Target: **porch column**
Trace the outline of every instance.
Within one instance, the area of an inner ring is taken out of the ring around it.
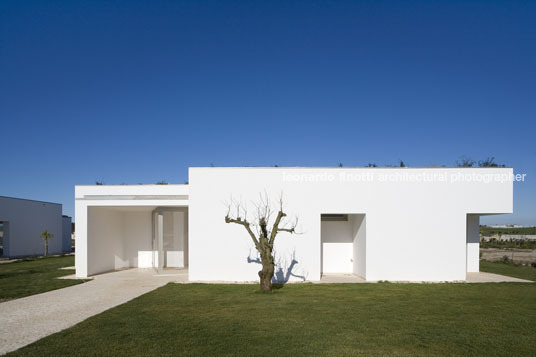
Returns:
[[[157,217],[157,236],[158,258],[158,271],[162,271],[164,266],[164,260],[163,239],[163,214],[162,212],[158,212]]]

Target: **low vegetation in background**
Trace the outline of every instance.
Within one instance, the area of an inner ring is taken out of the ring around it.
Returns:
[[[480,260],[480,271],[503,275],[527,280],[536,281],[536,265],[517,265],[512,263],[509,258],[505,256],[506,259],[503,258],[503,261],[492,262],[484,260]]]
[[[456,167],[469,168],[473,167],[488,168],[503,168],[507,165],[499,163],[495,162],[495,157],[489,157],[482,160],[476,161],[464,156],[460,157],[460,159],[455,161],[454,165],[437,164],[433,163],[423,166],[430,168],[439,168]],[[374,168],[382,166],[372,162],[367,163],[369,164],[363,166],[360,164],[353,163],[349,166],[345,165],[341,162],[337,162],[336,167],[343,168],[343,167],[356,168],[363,167]],[[395,164],[388,163],[383,165],[383,167],[387,167],[391,168],[398,167],[403,168],[410,167],[410,165],[402,160],[398,160]],[[95,180],[95,185],[105,185],[104,179]],[[158,185],[168,185],[168,181],[162,180],[155,183]],[[301,167],[299,163],[287,165],[290,167]],[[242,167],[266,167],[265,165],[255,166],[245,165]],[[280,164],[268,165],[275,168],[280,167]],[[209,167],[215,167],[214,163],[210,163]],[[119,185],[126,185],[127,183],[123,182]],[[183,184],[188,184],[187,179]],[[138,185],[142,185],[142,183],[138,183]]]
[[[511,249],[515,248],[520,249],[536,249],[536,240],[517,239],[507,240],[500,240],[493,238],[487,240],[481,239],[480,244],[480,248],[490,248],[507,249]]]
[[[456,166],[459,167],[483,167],[487,168],[500,167],[504,167],[507,165],[498,163],[495,161],[495,157],[487,157],[486,159],[477,161],[471,159],[471,158],[465,156],[461,156],[459,160],[456,161]]]
[[[480,234],[485,236],[502,235],[536,235],[536,227],[530,227],[508,228],[497,228],[485,226],[480,226]]]
[[[467,284],[405,284],[380,283],[376,284],[289,284],[270,293],[259,293],[257,285],[170,284],[89,319],[71,328],[50,336],[14,352],[12,356],[77,355],[140,356],[152,355],[303,356],[392,355],[516,355],[536,355],[534,336],[536,329],[536,284],[517,283]]]
[[[61,279],[56,279],[59,277],[74,274],[74,269],[62,269],[60,268],[74,266],[74,256],[58,256],[56,257],[25,259],[9,263],[4,263],[0,264],[0,302],[23,297],[78,284],[85,282],[87,280]]]

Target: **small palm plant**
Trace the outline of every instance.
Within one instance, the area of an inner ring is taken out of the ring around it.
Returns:
[[[48,240],[54,237],[54,235],[46,230],[42,232],[40,236],[45,242],[45,257],[48,256]]]

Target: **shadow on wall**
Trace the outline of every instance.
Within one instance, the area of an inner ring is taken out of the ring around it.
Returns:
[[[283,284],[288,282],[292,276],[303,281],[307,280],[305,275],[299,275],[294,272],[296,265],[300,263],[295,259],[295,250],[289,259],[280,259],[282,258],[276,260],[274,277],[272,279],[272,283],[279,283]],[[261,261],[259,255],[254,259],[251,258],[251,251],[247,258],[247,263],[253,263],[261,265]]]

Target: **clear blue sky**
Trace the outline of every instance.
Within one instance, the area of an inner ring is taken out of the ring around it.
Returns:
[[[278,2],[188,1],[1,1],[0,6],[0,142],[1,158],[0,195],[63,202],[65,214],[73,215],[73,186],[103,180],[106,184],[171,182],[185,183],[189,166],[334,166],[341,162],[346,166],[395,164],[401,159],[412,167],[433,164],[453,165],[462,154],[477,160],[490,156],[527,175],[526,183],[515,183],[515,215],[488,217],[482,222],[536,224],[536,2],[490,1],[415,2],[363,1],[282,1]]]

